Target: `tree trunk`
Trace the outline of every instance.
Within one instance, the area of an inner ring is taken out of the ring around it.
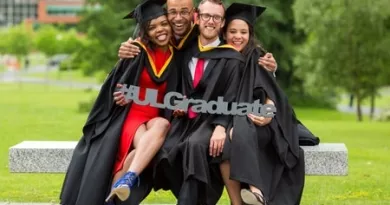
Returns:
[[[357,92],[356,96],[356,100],[357,112],[357,119],[359,122],[363,121],[362,115],[361,104],[362,97],[359,92],[358,94]]]
[[[370,96],[370,118],[372,121],[374,117],[375,105],[375,94],[373,91]]]
[[[349,107],[352,108],[353,107],[354,95],[352,94],[350,94],[350,98]]]

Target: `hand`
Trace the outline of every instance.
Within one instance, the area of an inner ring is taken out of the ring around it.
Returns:
[[[133,58],[137,55],[138,55],[140,51],[139,47],[133,44],[131,44],[135,41],[131,38],[128,38],[130,39],[126,42],[121,43],[121,45],[118,52],[118,56],[123,59],[124,58]]]
[[[113,97],[114,95],[114,101],[115,101],[117,105],[123,106],[131,102],[132,101],[129,101],[125,99],[125,95],[120,91],[116,91],[118,92],[114,92]],[[119,88],[121,88],[124,86],[120,84],[117,84],[118,89]]]
[[[174,110],[173,115],[175,117],[181,117],[185,115],[187,113],[183,110]]]
[[[214,131],[210,140],[209,151],[211,156],[215,157],[220,155],[220,152],[221,154],[223,150],[223,146],[226,138],[226,132],[224,127],[218,125],[214,130]]]
[[[252,114],[248,114],[248,118],[250,118],[255,125],[259,126],[263,126],[267,125],[271,122],[272,118],[266,118],[261,116],[257,116]]]
[[[271,72],[275,72],[276,70],[277,65],[276,61],[273,56],[272,53],[266,53],[264,57],[260,57],[258,61],[259,65],[264,67],[267,70]]]
[[[179,109],[178,110],[174,110],[173,115],[175,117],[181,117],[185,115],[186,113],[186,111]],[[186,99],[186,97],[184,94],[183,99]]]

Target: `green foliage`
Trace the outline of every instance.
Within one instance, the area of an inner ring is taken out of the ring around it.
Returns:
[[[295,62],[300,70],[296,74],[300,76],[304,76],[307,82],[305,83],[306,87],[314,87],[313,92],[323,92],[326,90],[334,90],[337,88],[341,88],[361,99],[368,96],[386,83],[385,80],[390,78],[390,70],[385,66],[389,65],[390,45],[389,34],[387,34],[389,30],[385,25],[386,20],[390,17],[390,11],[388,6],[386,6],[386,0],[379,0],[375,1],[363,0],[321,1],[319,0],[297,0],[294,5],[295,15],[298,27],[304,30],[308,37],[306,42],[299,48],[297,57]]]
[[[136,6],[138,2],[113,0],[109,1],[89,0],[88,3],[101,3],[103,6],[98,10],[86,10],[83,17],[82,21],[79,26],[80,30],[86,33],[88,40],[83,43],[80,50],[76,55],[74,61],[82,65],[82,68],[87,75],[91,75],[103,71],[107,73],[111,70],[118,60],[118,50],[121,42],[126,41],[132,34],[132,30],[135,22],[121,19]]]
[[[294,18],[292,10],[292,5],[293,1],[289,1],[281,0],[277,1],[271,0],[264,0],[263,3],[267,8],[264,14],[259,18],[259,22],[256,27],[256,33],[266,49],[273,54],[278,63],[277,79],[284,89],[287,90],[294,85],[299,85],[300,78],[294,76],[295,69],[293,62],[295,45],[301,41],[305,36],[294,27]],[[258,4],[258,2],[253,0],[249,3]]]
[[[8,34],[7,30],[3,29],[0,29],[0,55],[8,53],[7,52],[7,45],[8,47],[7,42]]]
[[[37,35],[35,40],[36,46],[37,49],[42,52],[47,56],[53,56],[53,55],[61,53],[61,50],[59,46],[59,42],[61,39],[61,35],[59,32],[59,30],[54,27],[50,25],[43,25],[45,26],[40,27],[36,35]]]
[[[61,34],[59,34],[60,41],[59,39],[59,47],[60,53],[64,53],[69,54],[73,53],[78,52],[82,44],[82,40],[75,29],[72,29],[66,32],[62,32]]]
[[[32,33],[28,31],[27,30],[25,26],[26,25],[21,24],[10,28],[9,30],[5,30],[1,31],[0,48],[0,53],[5,53],[14,55],[18,57],[19,59],[29,54],[33,47],[32,37]]]
[[[82,45],[84,39],[79,35],[75,29],[65,30],[60,30],[56,27],[52,25],[42,25],[39,30],[35,33],[25,28],[27,27],[23,24],[19,24],[10,28],[0,30],[0,54],[9,54],[18,56],[19,58],[28,55],[31,51],[35,49],[43,53],[49,57],[58,54],[66,53],[69,54],[78,52],[78,51]]]

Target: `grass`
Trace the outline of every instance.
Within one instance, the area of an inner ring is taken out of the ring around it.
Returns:
[[[63,180],[65,174],[10,174],[8,168],[8,148],[24,140],[77,140],[81,135],[81,129],[88,115],[77,113],[77,106],[80,101],[88,100],[97,93],[86,93],[80,90],[52,87],[45,88],[39,85],[31,85],[19,87],[15,84],[0,84],[0,134],[1,138],[0,149],[0,201],[31,202],[57,202]],[[327,204],[390,204],[390,186],[390,132],[389,128],[390,123],[365,121],[361,123],[357,122],[354,114],[344,114],[333,111],[313,109],[295,109],[299,119],[317,135],[321,138],[321,142],[338,142],[345,143],[349,151],[349,175],[345,177],[321,176],[307,176],[302,204],[318,205]],[[175,203],[174,199],[169,192],[152,192],[144,203]],[[219,204],[229,204],[226,193],[221,199]]]

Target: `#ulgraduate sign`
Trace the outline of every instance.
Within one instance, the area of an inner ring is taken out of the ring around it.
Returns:
[[[132,101],[137,104],[142,105],[149,105],[154,107],[163,109],[180,110],[187,111],[189,106],[191,106],[193,112],[198,113],[220,114],[227,115],[239,115],[241,116],[249,114],[253,114],[258,116],[262,116],[268,118],[274,117],[276,110],[276,106],[268,104],[262,105],[259,100],[254,101],[254,103],[241,103],[233,102],[231,103],[223,101],[223,97],[218,97],[217,101],[207,101],[199,99],[188,99],[184,97],[181,93],[175,92],[169,92],[165,94],[163,104],[157,102],[158,91],[154,89],[147,88],[146,93],[145,100],[142,101],[139,99],[140,87],[132,85],[128,87],[125,83],[119,91],[123,93],[127,101]]]

